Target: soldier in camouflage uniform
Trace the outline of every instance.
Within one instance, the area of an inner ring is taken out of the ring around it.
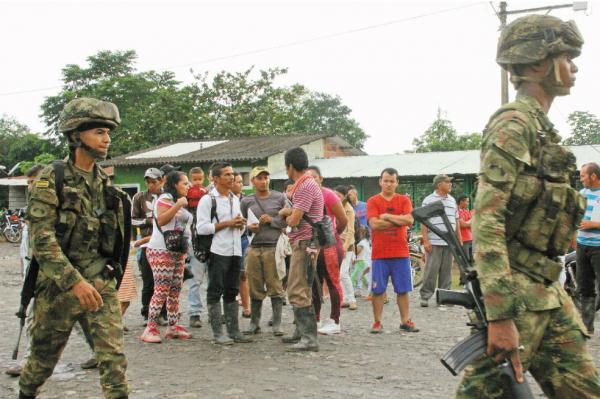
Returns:
[[[120,125],[118,109],[114,104],[90,98],[81,98],[68,102],[60,116],[59,129],[68,138],[70,153],[68,160],[62,161],[64,176],[62,191],[58,192],[55,166],[46,167],[34,182],[27,211],[33,255],[39,264],[33,320],[30,333],[30,353],[20,378],[20,398],[35,398],[39,388],[50,376],[67,342],[74,323],[78,321],[92,338],[99,369],[102,388],[106,398],[128,398],[129,389],[125,374],[127,363],[123,350],[123,333],[120,307],[116,293],[116,282],[111,269],[118,267],[114,260],[120,244],[129,239],[129,232],[125,231],[124,208],[128,199],[124,193],[112,186],[106,173],[96,164],[96,160],[105,160],[110,142],[110,130]]]
[[[583,199],[570,185],[571,176],[576,169],[575,158],[569,150],[558,145],[560,137],[547,117],[548,110],[555,97],[569,94],[577,68],[571,60],[580,54],[583,40],[574,22],[564,22],[552,16],[531,15],[517,19],[503,30],[498,43],[497,62],[511,73],[511,80],[517,90],[517,100],[501,107],[491,118],[484,132],[481,156],[481,170],[472,229],[475,241],[475,263],[480,281],[489,322],[487,356],[475,362],[467,368],[457,393],[457,398],[490,398],[511,397],[501,383],[496,363],[506,358],[511,361],[518,381],[522,381],[523,370],[529,370],[549,398],[600,398],[600,379],[586,345],[587,332],[570,298],[557,281],[562,266],[557,257],[565,252],[583,214]]]

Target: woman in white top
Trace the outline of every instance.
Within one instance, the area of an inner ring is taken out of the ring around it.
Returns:
[[[179,297],[183,280],[183,276],[187,251],[181,252],[170,251],[166,247],[163,233],[172,230],[183,231],[187,242],[191,237],[192,214],[186,210],[189,184],[187,176],[181,171],[171,171],[166,177],[163,192],[155,202],[154,211],[153,232],[147,247],[147,258],[154,277],[154,292],[150,303],[147,326],[140,338],[143,342],[160,343],[161,339],[158,329],[158,320],[162,306],[166,302],[168,326],[165,336],[168,339],[172,338],[187,339],[192,336],[186,329],[178,324],[179,306]]]

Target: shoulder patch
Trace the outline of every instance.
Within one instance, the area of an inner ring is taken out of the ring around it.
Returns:
[[[48,188],[49,186],[49,182],[46,180],[38,180],[34,182],[35,187],[38,188]]]

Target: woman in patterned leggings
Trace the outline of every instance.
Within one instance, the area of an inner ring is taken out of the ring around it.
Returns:
[[[140,338],[143,342],[156,343],[161,343],[161,338],[158,328],[158,320],[162,306],[166,302],[168,326],[165,336],[168,339],[172,338],[187,339],[192,336],[186,329],[178,324],[179,310],[179,297],[183,280],[184,269],[187,252],[175,252],[166,249],[163,233],[172,230],[183,231],[188,240],[191,234],[192,215],[184,208],[188,205],[186,197],[189,186],[188,177],[182,172],[172,170],[166,177],[163,194],[159,197],[154,206],[154,226],[152,235],[148,244],[146,255],[154,277],[154,292],[150,303],[147,327]],[[160,231],[157,223],[162,227]]]

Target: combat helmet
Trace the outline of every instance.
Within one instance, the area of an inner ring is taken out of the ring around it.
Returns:
[[[550,93],[557,95],[564,95],[569,94],[571,88],[564,85],[561,79],[559,68],[559,56],[567,52],[571,58],[579,57],[584,40],[574,21],[565,22],[556,17],[547,15],[529,15],[517,19],[504,28],[499,39],[496,60],[499,65],[511,73],[511,81],[516,89],[525,81],[540,83]],[[519,76],[517,65],[529,65],[538,63],[548,58],[552,59],[552,63],[543,77]]]
[[[59,131],[64,134],[74,131],[83,125],[103,125],[112,129],[118,127],[121,121],[118,109],[115,104],[97,99],[82,97],[73,100],[66,104],[60,115],[59,124]]]
[[[582,46],[584,42],[581,34],[574,21],[565,22],[556,17],[548,15],[529,15],[517,19],[504,28],[499,39],[496,60],[498,64],[505,68],[518,64],[532,64],[557,55],[567,52],[574,58],[580,55]]]
[[[98,160],[104,160],[107,155],[92,148],[83,142],[80,137],[80,132],[99,127],[106,127],[110,129],[118,127],[121,121],[118,109],[116,105],[112,103],[92,98],[81,97],[73,100],[66,104],[60,115],[58,130],[67,137],[70,149],[71,157],[74,157],[74,150],[79,147],[82,148],[92,155]]]

